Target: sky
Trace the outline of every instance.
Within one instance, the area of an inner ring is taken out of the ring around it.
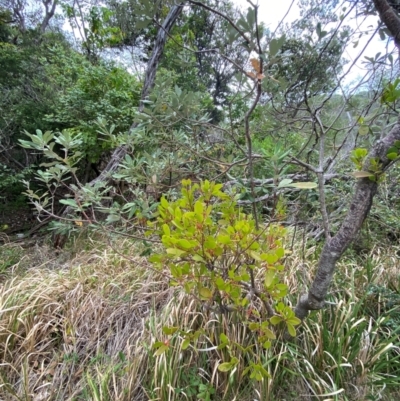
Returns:
[[[273,31],[289,9],[293,0],[258,0],[259,7],[259,14],[260,18],[267,26],[272,31]],[[373,57],[379,52],[384,53],[386,50],[387,41],[383,41],[376,35],[352,70],[347,79],[348,82],[355,79],[359,76],[365,74],[365,65],[361,62],[365,60],[364,56]],[[369,35],[365,35],[360,39],[357,48],[352,44],[346,48],[344,56],[348,61],[353,61],[369,39]],[[361,24],[364,17],[354,17],[349,25],[355,27],[360,24],[359,28],[363,30],[376,28],[378,20],[377,17],[370,16]],[[300,16],[300,11],[296,0],[295,0],[284,22],[290,23]],[[241,8],[246,9],[251,5],[245,0],[232,0]],[[388,48],[393,50],[394,44],[390,42]],[[257,0],[252,0],[256,4]]]

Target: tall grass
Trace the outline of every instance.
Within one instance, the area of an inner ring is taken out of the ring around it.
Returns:
[[[16,260],[3,271],[0,292],[0,400],[96,400],[101,401],[161,400],[244,400],[391,400],[399,398],[400,363],[398,307],[399,260],[391,256],[393,250],[375,248],[365,260],[349,257],[341,263],[327,309],[311,314],[299,331],[296,341],[289,344],[278,339],[268,351],[260,346],[251,353],[239,353],[240,349],[250,343],[253,335],[232,315],[217,315],[205,310],[195,301],[187,297],[178,289],[169,287],[163,275],[154,271],[145,258],[135,257],[140,251],[128,240],[118,243],[118,254],[103,244],[92,244],[89,250],[82,250],[73,256],[55,255],[50,249],[43,247],[30,254],[26,251]],[[287,259],[286,280],[294,294],[305,288],[315,266],[311,256],[306,264],[294,254]],[[191,333],[203,327],[203,333],[186,349],[182,349],[183,338],[177,335],[170,339],[170,348],[164,353],[155,357],[154,342],[169,340],[163,331],[163,326],[178,326]],[[242,373],[251,362],[261,362],[269,374],[268,378],[258,381],[251,380]],[[236,368],[228,373],[217,370],[219,364],[230,360],[231,354],[242,355]],[[230,347],[219,347],[221,327],[227,332],[231,342]],[[292,295],[287,301],[294,303],[296,299]]]

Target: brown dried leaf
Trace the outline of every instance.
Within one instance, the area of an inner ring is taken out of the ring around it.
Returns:
[[[254,70],[259,73],[261,72],[261,66],[259,60],[255,58],[251,58],[253,59],[250,59],[250,61],[252,65]]]

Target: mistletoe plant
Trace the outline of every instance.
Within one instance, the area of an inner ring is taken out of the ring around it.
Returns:
[[[285,232],[284,227],[277,225],[267,225],[257,228],[253,217],[244,213],[237,205],[235,197],[221,191],[222,184],[205,181],[198,184],[185,179],[182,183],[182,195],[180,199],[170,202],[164,198],[160,200],[158,220],[150,225],[158,227],[164,249],[163,253],[152,255],[150,260],[160,269],[168,269],[171,276],[171,285],[182,287],[187,294],[194,297],[202,303],[204,309],[219,313],[236,313],[240,318],[240,322],[257,334],[257,338],[266,349],[276,337],[274,326],[284,323],[285,329],[295,337],[295,326],[300,323],[289,306],[285,306],[282,301],[288,290],[287,286],[279,279],[284,268],[281,261],[284,255],[283,239]],[[198,339],[199,333],[187,333],[177,328],[166,328],[164,332],[170,335],[178,334],[183,336],[182,349],[187,348],[192,340]],[[231,361],[220,364],[219,369],[225,371],[233,369],[238,362],[238,358],[232,357]],[[169,342],[157,342],[155,346],[157,355],[167,350]],[[251,376],[262,379],[263,373],[252,365],[247,368],[252,371]],[[226,334],[222,333],[220,337],[222,346],[229,346],[229,340]]]

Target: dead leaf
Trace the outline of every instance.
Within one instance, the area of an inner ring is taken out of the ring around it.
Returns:
[[[259,73],[263,72],[261,70],[261,66],[259,60],[255,58],[251,58],[250,61],[252,65],[254,70]]]

